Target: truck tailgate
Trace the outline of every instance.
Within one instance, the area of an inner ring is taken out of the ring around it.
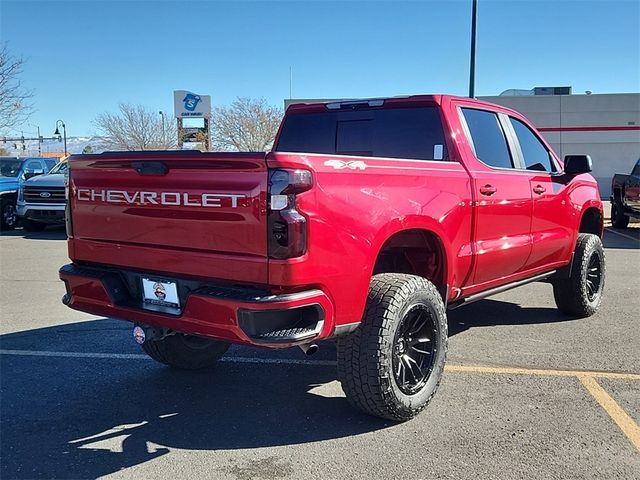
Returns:
[[[266,209],[267,169],[264,154],[182,152],[107,153],[100,155],[72,157],[70,173],[70,195],[73,235],[73,253],[76,259],[143,269],[250,282],[267,283]]]

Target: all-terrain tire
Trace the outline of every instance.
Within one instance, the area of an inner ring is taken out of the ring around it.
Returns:
[[[182,334],[176,334],[167,336],[160,340],[151,340],[145,341],[142,345],[142,349],[153,359],[161,363],[178,369],[191,370],[207,369],[213,367],[229,348],[230,344],[226,342],[211,340],[200,337]]]
[[[374,276],[371,281],[364,316],[356,331],[337,340],[338,366],[338,377],[348,400],[352,406],[371,415],[396,421],[407,421],[424,409],[438,388],[444,367],[447,347],[447,321],[443,300],[434,285],[424,278],[406,274],[385,273]],[[405,372],[400,352],[408,352],[410,343],[402,334],[411,315],[425,318],[429,323],[433,343],[417,342],[426,345],[421,348],[432,352],[423,382],[416,385],[416,390],[407,393],[407,386],[395,376],[401,363]]]
[[[627,228],[630,220],[630,217],[624,214],[624,209],[622,204],[619,199],[615,199],[611,204],[611,222],[613,227],[622,229]]]
[[[16,203],[14,198],[2,198],[0,201],[0,230],[13,230],[15,227],[17,222],[16,207]]]
[[[593,315],[598,309],[600,305],[604,288],[606,271],[604,250],[600,238],[593,234],[581,233],[578,237],[575,250],[570,277],[565,279],[557,279],[552,282],[555,302],[557,306],[562,312],[579,317],[587,317]]]
[[[46,224],[41,222],[37,222],[29,219],[24,218],[22,221],[23,228],[28,232],[38,232],[42,231],[46,228]]]

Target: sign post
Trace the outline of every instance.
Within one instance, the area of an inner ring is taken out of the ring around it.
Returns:
[[[211,133],[210,129],[211,107],[211,97],[207,95],[199,95],[189,91],[182,90],[174,91],[174,113],[177,120],[178,140],[178,148],[182,148],[185,142],[204,142],[205,150],[209,152],[211,145]],[[184,119],[202,119],[201,126],[185,126]]]

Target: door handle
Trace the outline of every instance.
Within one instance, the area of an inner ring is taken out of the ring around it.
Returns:
[[[491,185],[487,184],[487,185],[480,187],[480,193],[487,196],[491,196],[497,192],[497,188]]]
[[[533,192],[539,195],[543,194],[546,190],[546,188],[541,185],[537,185],[533,188]]]

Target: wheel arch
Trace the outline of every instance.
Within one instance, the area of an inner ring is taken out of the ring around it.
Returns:
[[[17,191],[7,191],[5,192],[0,192],[0,200],[8,199],[12,199],[17,201]]]
[[[589,233],[597,235],[602,239],[604,228],[604,222],[602,209],[595,206],[588,206],[582,213],[578,230],[578,233]]]
[[[435,285],[446,303],[448,294],[449,276],[451,271],[449,246],[442,234],[435,229],[424,226],[413,225],[389,230],[377,243],[376,253],[370,269],[372,276],[379,273],[405,273],[417,275],[427,279]]]

